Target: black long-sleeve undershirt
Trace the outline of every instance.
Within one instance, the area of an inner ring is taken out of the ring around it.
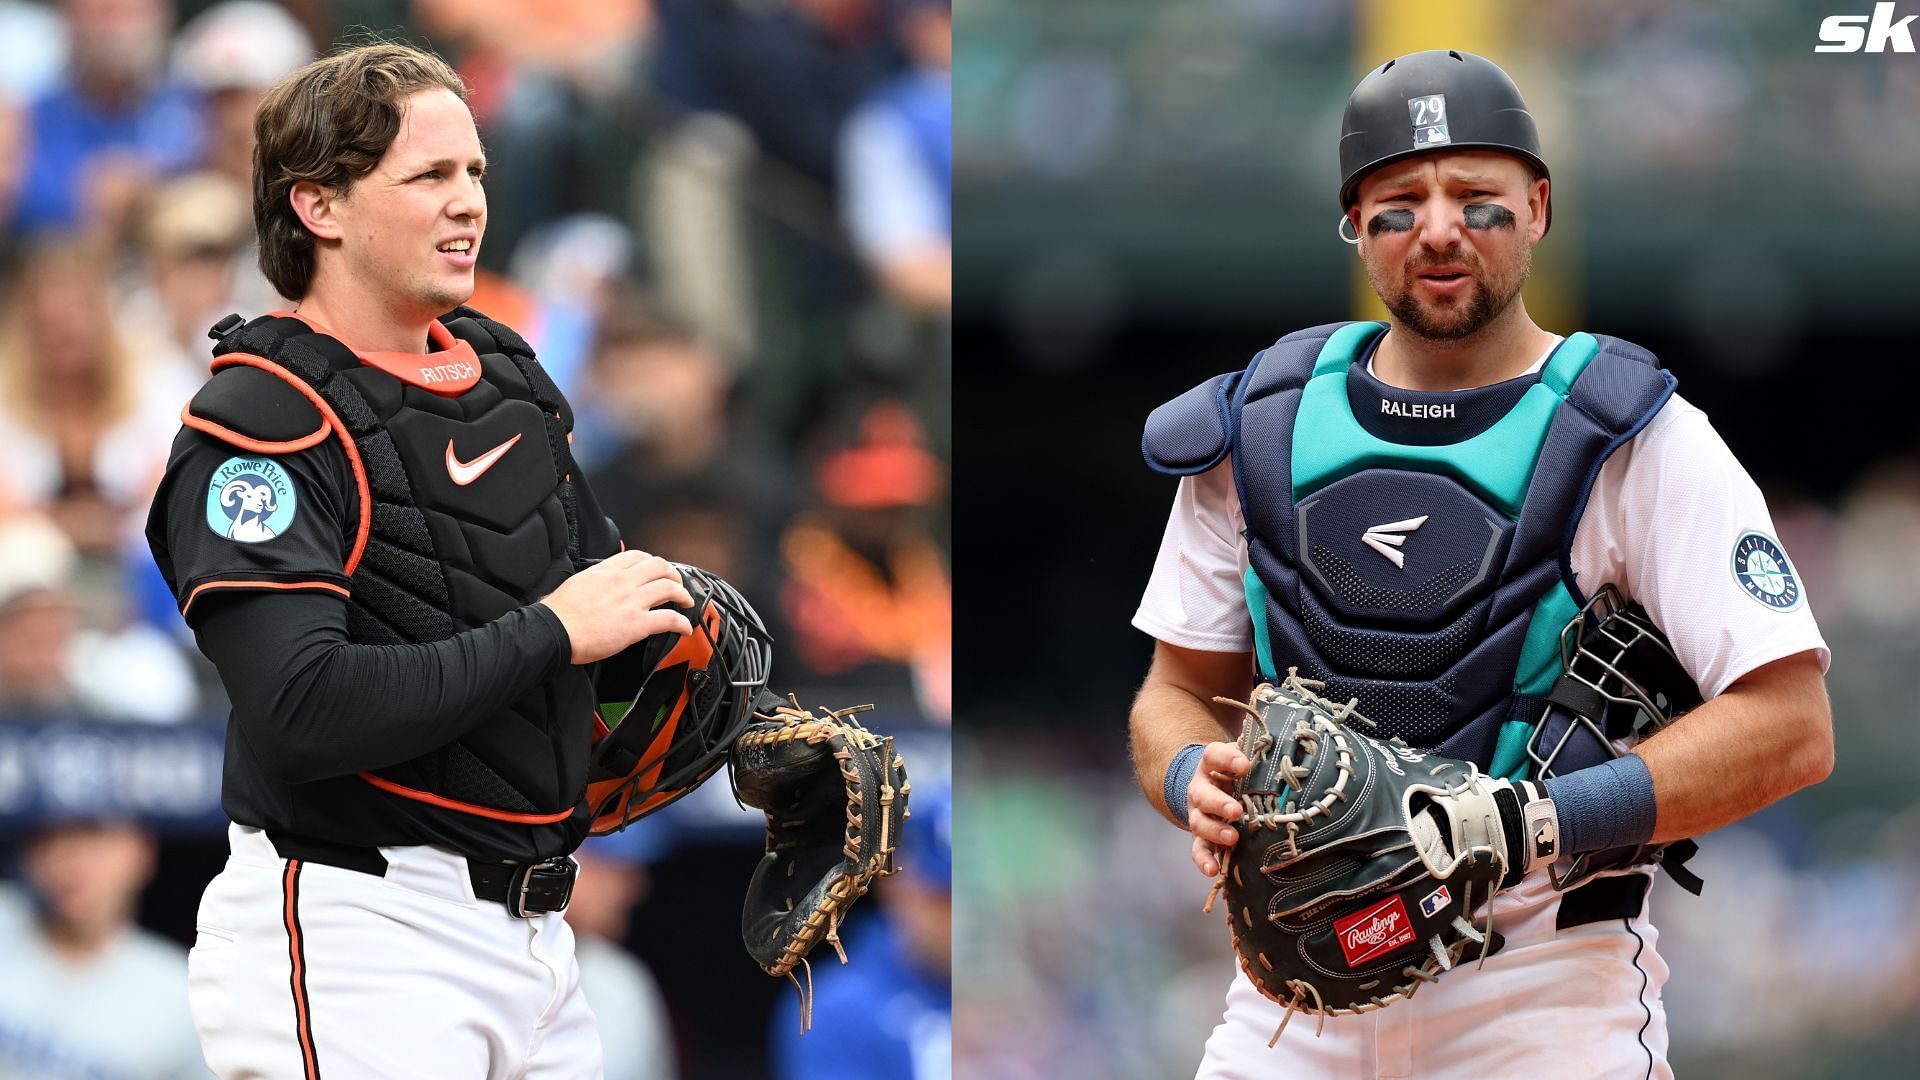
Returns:
[[[365,645],[347,640],[347,601],[332,593],[296,591],[236,591],[195,621],[201,649],[217,666],[232,702],[234,718],[259,762],[284,783],[302,783],[390,766],[437,749],[469,733],[499,707],[555,675],[570,662],[571,647],[563,625],[551,610],[536,602],[484,625],[429,644]]]

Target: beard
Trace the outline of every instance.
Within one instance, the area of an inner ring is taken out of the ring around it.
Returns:
[[[1531,247],[1522,243],[1519,270],[1509,281],[1488,278],[1483,263],[1467,263],[1460,257],[1421,261],[1419,265],[1409,265],[1398,283],[1383,282],[1369,263],[1369,275],[1377,295],[1399,323],[1413,335],[1428,341],[1453,342],[1470,338],[1492,323],[1513,304],[1530,272]],[[1422,301],[1415,293],[1417,275],[1429,267],[1455,263],[1467,265],[1473,280],[1467,295],[1445,306],[1433,305]]]

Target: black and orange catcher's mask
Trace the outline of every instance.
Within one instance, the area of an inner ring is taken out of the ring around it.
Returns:
[[[753,702],[769,678],[772,638],[751,604],[725,580],[696,567],[674,563],[695,603],[687,613],[694,632],[682,637],[655,635],[597,664],[593,675],[600,702],[587,796],[593,815],[591,835],[615,832],[687,794],[715,772],[726,759],[728,749],[750,721]]]

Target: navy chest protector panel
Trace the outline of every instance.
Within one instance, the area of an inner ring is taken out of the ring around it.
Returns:
[[[1332,324],[1289,335],[1255,357],[1245,371],[1221,376],[1164,405],[1149,418],[1143,448],[1152,467],[1173,475],[1199,474],[1230,456],[1246,520],[1250,566],[1245,582],[1261,673],[1270,679],[1290,667],[1328,683],[1328,697],[1356,697],[1387,734],[1475,762],[1499,775],[1524,775],[1526,737],[1560,669],[1559,633],[1585,599],[1567,563],[1574,530],[1605,459],[1647,424],[1673,392],[1674,381],[1648,352],[1623,341],[1581,333],[1565,339],[1532,386],[1462,392],[1465,396],[1498,393],[1511,405],[1459,441],[1416,445],[1382,439],[1355,415],[1347,381],[1354,366],[1386,327],[1371,322]]]

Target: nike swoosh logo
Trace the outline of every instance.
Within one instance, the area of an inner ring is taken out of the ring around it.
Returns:
[[[487,471],[522,438],[517,433],[513,438],[491,449],[469,462],[462,462],[456,456],[452,439],[447,444],[445,459],[449,475],[456,485],[466,486],[471,484]]]

